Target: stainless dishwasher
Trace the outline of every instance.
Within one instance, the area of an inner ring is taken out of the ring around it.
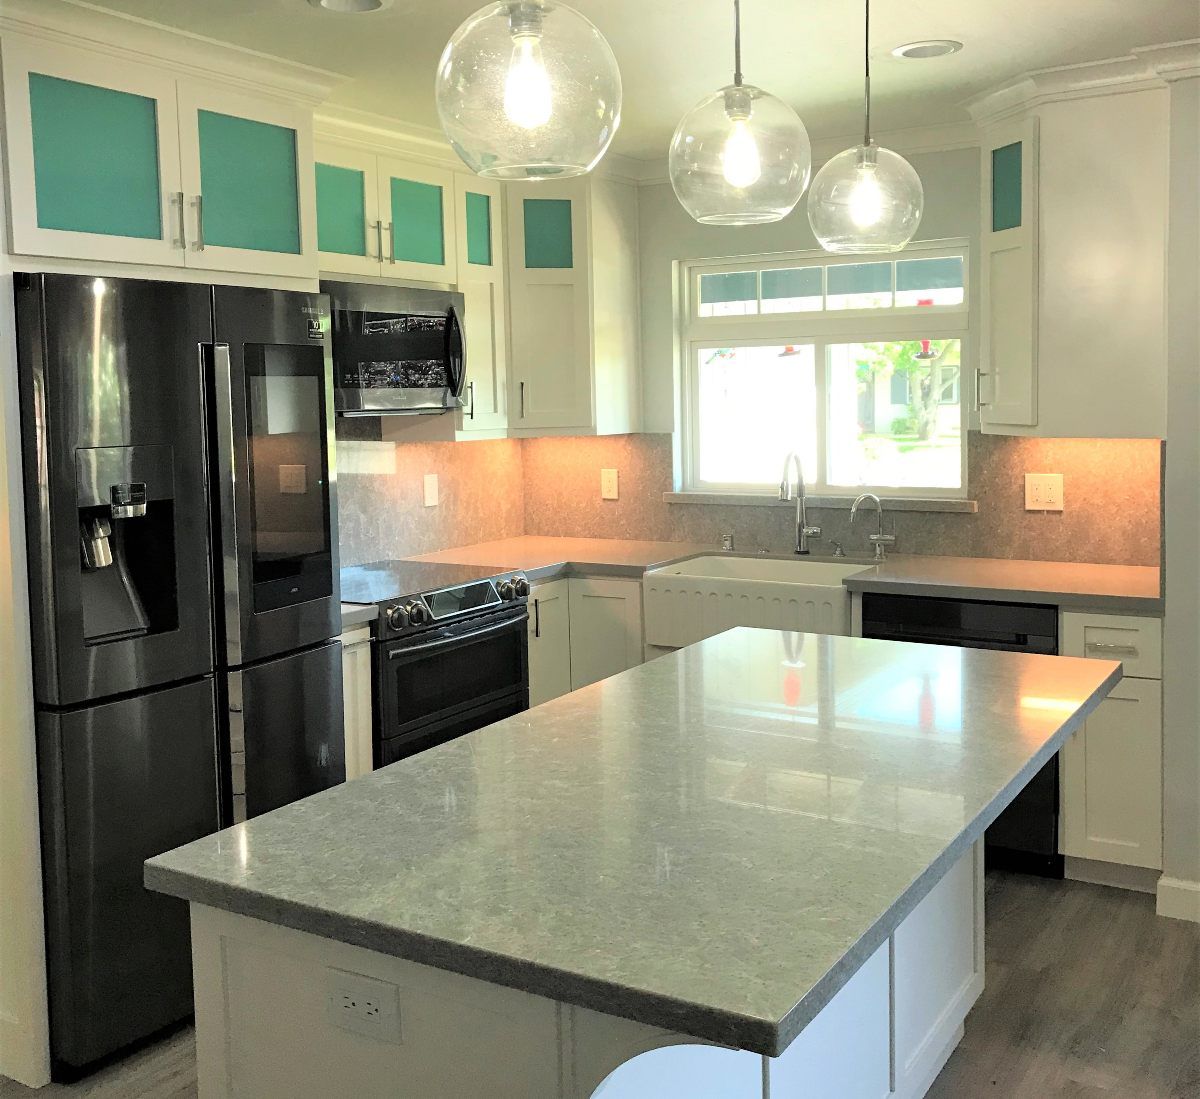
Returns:
[[[1054,655],[1058,653],[1058,612],[1055,606],[869,593],[862,594],[862,632],[864,637],[932,644]],[[1041,769],[985,833],[986,864],[1048,877],[1063,878],[1064,867],[1058,844],[1059,773],[1057,755]]]

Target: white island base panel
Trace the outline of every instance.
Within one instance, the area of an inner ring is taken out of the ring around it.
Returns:
[[[925,1094],[962,1036],[965,1016],[984,988],[983,851],[979,841],[947,872],[778,1058],[700,1043],[694,1038],[198,904],[191,905],[200,1099],[300,1099],[344,1095],[364,1099],[540,1099],[661,1099],[672,1096],[719,1096],[723,1099],[914,1099]],[[365,1005],[362,1033],[346,1027]],[[358,999],[350,1006],[341,999],[347,988]]]

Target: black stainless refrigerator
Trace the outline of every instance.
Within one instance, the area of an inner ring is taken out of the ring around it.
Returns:
[[[344,780],[338,585],[328,302],[323,295],[51,274],[15,276],[52,1055],[56,1076],[67,1076],[192,1014],[190,946],[186,905],[142,887],[142,863],[149,857]]]

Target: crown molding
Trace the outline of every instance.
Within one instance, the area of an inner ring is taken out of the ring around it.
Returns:
[[[440,166],[465,170],[465,166],[455,153],[440,129],[424,126],[381,114],[323,103],[314,113],[314,133],[316,137],[354,146],[371,152],[401,156]]]
[[[1200,37],[1171,43],[1136,48],[1132,51],[1133,55],[1143,59],[1162,80],[1169,82],[1176,80],[1200,77]]]
[[[1162,86],[1165,82],[1200,75],[1200,39],[1134,48],[1129,55],[1027,72],[968,101],[963,105],[978,125],[990,125],[1044,104],[1069,99],[1121,93]]]
[[[293,62],[125,14],[102,9],[82,0],[2,0],[0,7],[0,34],[17,34],[40,41],[87,50],[121,61],[168,69],[181,76],[209,80],[314,106],[326,98],[334,87],[348,79],[345,75]]]

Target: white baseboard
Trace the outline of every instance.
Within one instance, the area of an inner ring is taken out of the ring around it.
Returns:
[[[1128,866],[1088,859],[1066,856],[1064,871],[1065,879],[1152,894],[1156,894],[1161,873],[1157,870]]]
[[[1163,876],[1158,883],[1156,908],[1158,915],[1200,923],[1200,882]]]

